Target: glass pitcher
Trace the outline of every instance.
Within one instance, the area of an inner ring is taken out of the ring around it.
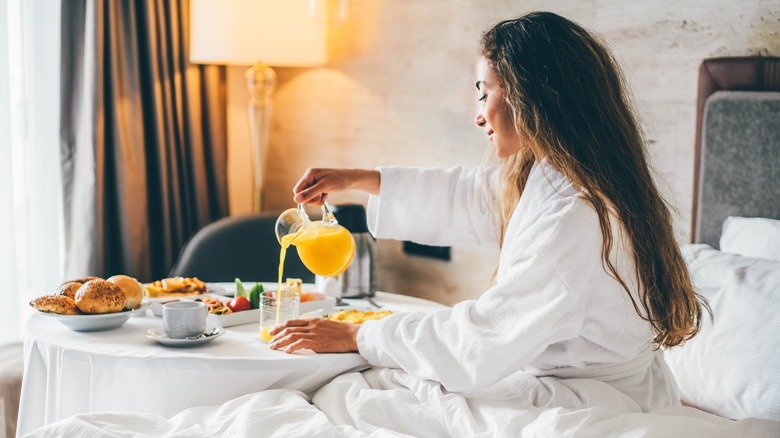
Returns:
[[[305,211],[303,204],[299,204],[297,208],[292,208],[285,211],[278,217],[275,228],[277,238],[284,251],[291,245],[296,246],[300,259],[309,270],[317,275],[325,277],[336,277],[345,271],[349,266],[354,256],[356,245],[351,233],[337,222],[327,203],[323,203],[322,208],[323,216],[321,221],[311,221]]]

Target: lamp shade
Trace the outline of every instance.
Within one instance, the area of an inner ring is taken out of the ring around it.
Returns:
[[[190,0],[190,61],[194,63],[215,64],[235,64],[240,65],[253,64],[259,61],[269,65],[286,66],[309,66],[324,63],[328,57],[328,33],[327,23],[311,18],[308,12],[308,0]]]

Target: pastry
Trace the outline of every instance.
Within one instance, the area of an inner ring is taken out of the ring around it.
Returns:
[[[91,280],[100,279],[100,277],[90,276],[80,278],[76,279],[69,280],[72,282],[86,283],[86,282]]]
[[[65,295],[52,295],[48,296],[42,296],[33,300],[28,304],[40,311],[45,312],[66,315],[77,315],[80,313],[73,299]]]
[[[196,278],[175,277],[159,280],[144,286],[144,292],[147,297],[178,296],[200,295],[207,292],[207,287],[204,282]]]
[[[220,300],[216,298],[210,297],[206,297],[201,301],[207,306],[209,314],[213,314],[220,315],[225,314],[232,313],[232,310],[228,307]]]
[[[68,297],[75,300],[75,295],[78,290],[83,284],[82,282],[74,281],[69,281],[60,285],[55,295],[63,295]]]
[[[125,293],[125,301],[124,308],[132,310],[140,307],[143,296],[143,289],[141,284],[134,278],[124,275],[114,275],[106,280],[116,285]]]
[[[76,306],[83,312],[92,314],[101,313],[112,313],[119,312],[125,307],[125,294],[119,286],[105,280],[99,279],[95,279],[86,282],[81,286],[76,294],[75,299]]]

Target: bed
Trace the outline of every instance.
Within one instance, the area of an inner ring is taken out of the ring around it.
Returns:
[[[666,353],[666,359],[679,383],[683,402],[725,417],[739,419],[753,416],[780,419],[780,299],[780,195],[780,58],[735,57],[706,59],[700,67],[697,116],[695,181],[691,244],[683,247],[693,280],[712,307],[716,323],[708,320],[702,332],[685,346]]]
[[[436,382],[420,380],[399,370],[375,368],[367,371],[342,375],[310,394],[289,390],[275,390],[248,394],[218,406],[190,408],[170,418],[124,413],[93,413],[69,418],[34,432],[29,436],[275,436],[376,437],[557,436],[598,437],[611,436],[780,437],[780,303],[780,258],[772,259],[774,245],[765,245],[780,214],[778,174],[780,95],[777,91],[780,60],[770,58],[706,59],[702,67],[702,82],[707,81],[708,92],[699,94],[701,135],[697,135],[697,172],[694,242],[682,246],[696,286],[709,301],[717,323],[707,320],[701,333],[688,343],[663,353],[678,380],[684,405],[643,413],[631,400],[602,382],[586,379],[559,379],[519,373],[495,386],[468,393],[448,393]],[[759,86],[744,87],[745,81],[719,82],[722,73],[728,79],[734,70]]]

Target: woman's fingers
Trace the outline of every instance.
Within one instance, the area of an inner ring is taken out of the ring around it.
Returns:
[[[303,318],[301,319],[294,319],[288,320],[285,322],[274,327],[286,327],[301,326],[305,326],[309,324],[314,318]]]
[[[294,342],[293,342],[284,349],[284,353],[293,353],[298,350],[307,349],[320,353],[323,351],[318,351],[318,344],[314,341],[310,339],[300,339]]]
[[[371,194],[379,194],[381,179],[379,172],[375,170],[348,169],[308,168],[293,188],[294,198],[295,203],[314,204],[320,205],[327,199],[328,193],[353,189],[362,190]]]
[[[299,180],[295,185],[293,189],[293,193],[297,196],[299,194],[303,191],[312,186],[318,181],[315,174],[319,169],[308,168]]]
[[[294,198],[295,203],[320,204],[324,202],[328,192],[333,191],[344,190],[346,187],[340,187],[338,182],[340,178],[338,176],[342,171],[338,169],[329,169],[309,168],[293,188]]]
[[[354,169],[309,168],[293,188],[294,198],[295,203],[321,204],[327,199],[328,193],[356,189],[369,190],[373,188],[373,183],[368,185],[361,183],[375,172],[378,176],[378,172]]]
[[[294,194],[294,202],[299,203],[320,205],[324,203],[328,193],[323,193],[319,187],[315,185],[299,192]]]
[[[309,325],[313,318],[307,319],[295,319],[284,322],[273,327],[269,331],[269,335],[275,335],[285,329],[292,327],[305,327]]]

